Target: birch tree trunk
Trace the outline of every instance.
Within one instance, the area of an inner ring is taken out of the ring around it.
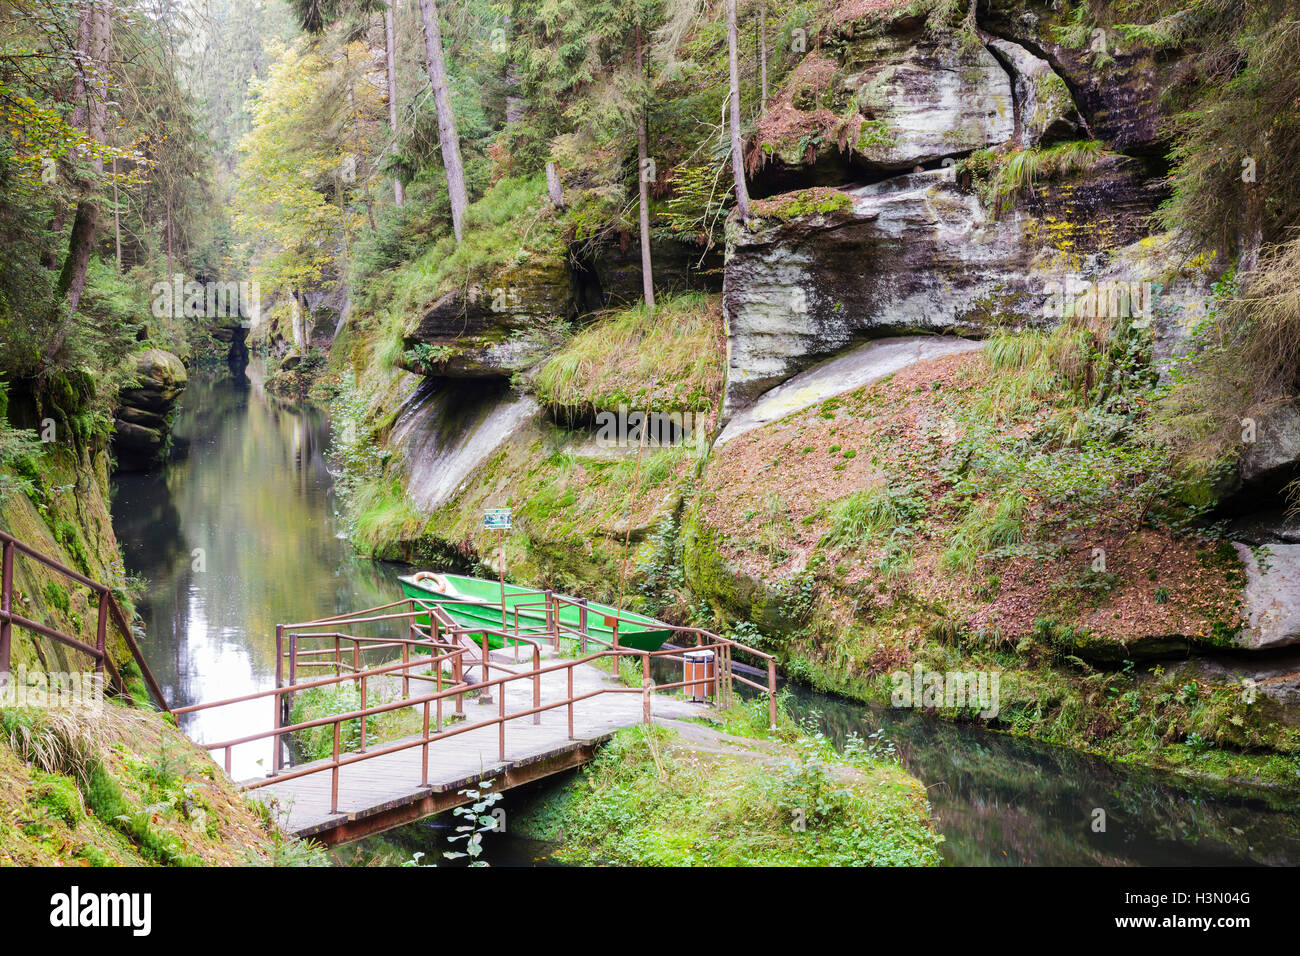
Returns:
[[[458,243],[462,240],[462,225],[465,212],[468,204],[463,165],[456,126],[449,93],[438,13],[435,0],[418,0],[425,40],[426,66],[434,96],[444,165],[449,189],[454,234]]]
[[[638,150],[638,170],[640,233],[644,302],[652,314],[655,307],[653,271],[650,241],[649,204],[647,174],[649,167],[645,107],[643,102],[638,109],[637,122]],[[644,82],[642,31],[638,23],[636,34],[636,63],[638,82]]]
[[[729,120],[733,174],[737,208],[742,221],[749,219],[749,199],[746,186],[740,130],[740,104],[737,53],[737,33],[736,0],[728,0],[729,109]]]
[[[558,171],[553,161],[547,161],[545,169],[549,199],[557,209],[564,209],[563,189]]]
[[[385,22],[388,98],[390,127],[394,141],[389,151],[396,152],[397,118],[397,108],[398,96],[396,70],[396,40],[394,12],[393,7],[397,0],[389,0],[385,13]],[[401,207],[404,203],[404,189],[399,177],[394,175],[393,182],[395,205]]]

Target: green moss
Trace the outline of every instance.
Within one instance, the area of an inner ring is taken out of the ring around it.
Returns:
[[[852,209],[853,200],[848,194],[829,187],[813,187],[766,199],[755,200],[752,205],[753,216],[788,221],[815,215],[828,215]]]
[[[109,856],[97,847],[91,844],[88,844],[80,848],[77,854],[79,858],[84,860],[92,867],[107,867],[113,865],[112,861]]]
[[[55,774],[38,774],[33,775],[33,791],[29,801],[35,806],[42,807],[53,816],[61,820],[69,827],[75,827],[83,815],[81,800],[75,781],[68,777]]]
[[[857,152],[866,154],[877,148],[892,148],[895,144],[895,136],[886,120],[880,119],[864,122],[855,147]]]
[[[44,595],[48,606],[58,610],[66,615],[71,613],[71,604],[69,591],[66,587],[54,581],[46,582],[44,590]]]
[[[535,386],[540,402],[578,413],[616,409],[711,412],[719,405],[722,381],[722,355],[718,345],[720,311],[717,297],[691,294],[663,298],[653,312],[639,305],[603,316],[572,339],[542,367]]]

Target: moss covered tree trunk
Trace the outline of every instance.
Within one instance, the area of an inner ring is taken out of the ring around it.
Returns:
[[[72,121],[97,143],[104,143],[107,102],[107,63],[110,35],[110,11],[106,0],[87,0],[80,5],[78,33],[78,64],[74,84],[75,108]],[[96,181],[83,184],[74,217],[67,253],[58,283],[58,291],[66,300],[71,314],[78,310],[98,223],[98,203],[93,193]],[[70,330],[66,322],[52,343],[51,352],[60,352]],[[90,164],[96,175],[103,173],[102,157],[94,157]]]

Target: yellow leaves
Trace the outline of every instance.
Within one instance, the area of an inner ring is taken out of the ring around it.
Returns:
[[[296,285],[319,277],[336,252],[360,228],[361,216],[353,209],[373,172],[375,132],[384,112],[372,84],[365,79],[369,61],[363,44],[307,46],[299,40],[288,45],[273,43],[268,46],[275,59],[265,79],[251,88],[252,128],[238,144],[242,157],[237,172],[234,218],[236,229],[253,249],[254,267],[262,281],[272,286]]]

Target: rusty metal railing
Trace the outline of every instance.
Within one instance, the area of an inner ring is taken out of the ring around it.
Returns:
[[[12,636],[14,627],[36,633],[69,647],[90,657],[97,673],[102,675],[107,668],[112,685],[128,700],[132,699],[107,647],[109,621],[118,630],[141,673],[157,706],[164,711],[170,710],[166,700],[139,648],[128,623],[110,588],[66,566],[5,532],[0,532],[0,672],[9,673],[11,664]],[[34,560],[64,577],[96,593],[97,615],[95,645],[91,645],[77,638],[13,612],[13,582],[15,559],[20,556]]]
[[[277,627],[276,688],[175,710],[178,716],[259,699],[273,701],[272,728],[236,738],[200,744],[210,752],[223,750],[225,767],[230,772],[233,747],[270,741],[273,751],[270,776],[243,784],[246,791],[325,771],[331,772],[331,812],[337,812],[341,768],[418,747],[422,748],[420,786],[427,786],[430,750],[437,743],[465,733],[494,726],[498,728],[498,758],[505,763],[509,722],[530,717],[536,725],[544,712],[566,709],[568,739],[574,739],[575,705],[605,694],[640,694],[643,698],[643,723],[652,721],[651,694],[711,685],[713,699],[722,707],[731,702],[735,680],[768,694],[771,725],[776,727],[776,659],[761,651],[701,629],[663,625],[665,629],[695,637],[693,649],[713,650],[716,664],[711,676],[686,675],[683,648],[649,651],[619,646],[618,623],[645,624],[616,614],[610,642],[587,632],[584,601],[542,591],[545,597],[544,624],[512,629],[459,624],[433,599],[407,599],[358,612]],[[339,685],[350,681],[360,692],[360,706],[350,711],[290,724],[292,695],[313,688]],[[575,668],[608,660],[616,674],[628,657],[640,661],[641,687],[603,686],[580,694],[574,691]],[[291,734],[332,726],[331,756],[296,769],[284,769],[285,742]],[[368,718],[405,708],[421,709],[421,733],[370,747],[366,730]],[[464,714],[464,694],[477,691],[481,703],[497,700],[497,713],[489,718],[443,727],[444,703],[453,700],[457,714]],[[767,686],[734,674],[730,664],[736,650],[768,662]],[[521,646],[531,648],[531,665],[516,669],[491,658],[490,641],[513,642],[516,656]],[[368,691],[373,678],[400,677],[402,690],[396,699],[370,705]],[[541,665],[542,636],[558,650],[562,638],[574,641],[581,650],[578,657]],[[361,625],[405,621],[407,637],[372,637],[351,632]],[[656,684],[650,678],[655,659],[683,662],[683,680]],[[507,707],[507,687],[518,680],[532,684],[531,705],[511,710]],[[542,701],[542,678],[564,671],[566,692],[555,700]],[[401,649],[399,662],[363,667],[364,651],[387,650]],[[343,750],[340,729],[350,721],[359,721],[360,736],[357,750]],[[303,681],[298,678],[299,667],[333,668],[333,676]],[[562,623],[560,611],[567,603],[581,608],[578,628]],[[410,681],[434,683],[433,692],[411,694]],[[300,642],[316,640],[333,641],[333,646],[302,648]],[[478,667],[478,680],[466,680],[467,669]],[[587,654],[588,642],[604,649]],[[427,665],[431,674],[411,673]],[[443,675],[444,666],[450,666],[450,679]]]

